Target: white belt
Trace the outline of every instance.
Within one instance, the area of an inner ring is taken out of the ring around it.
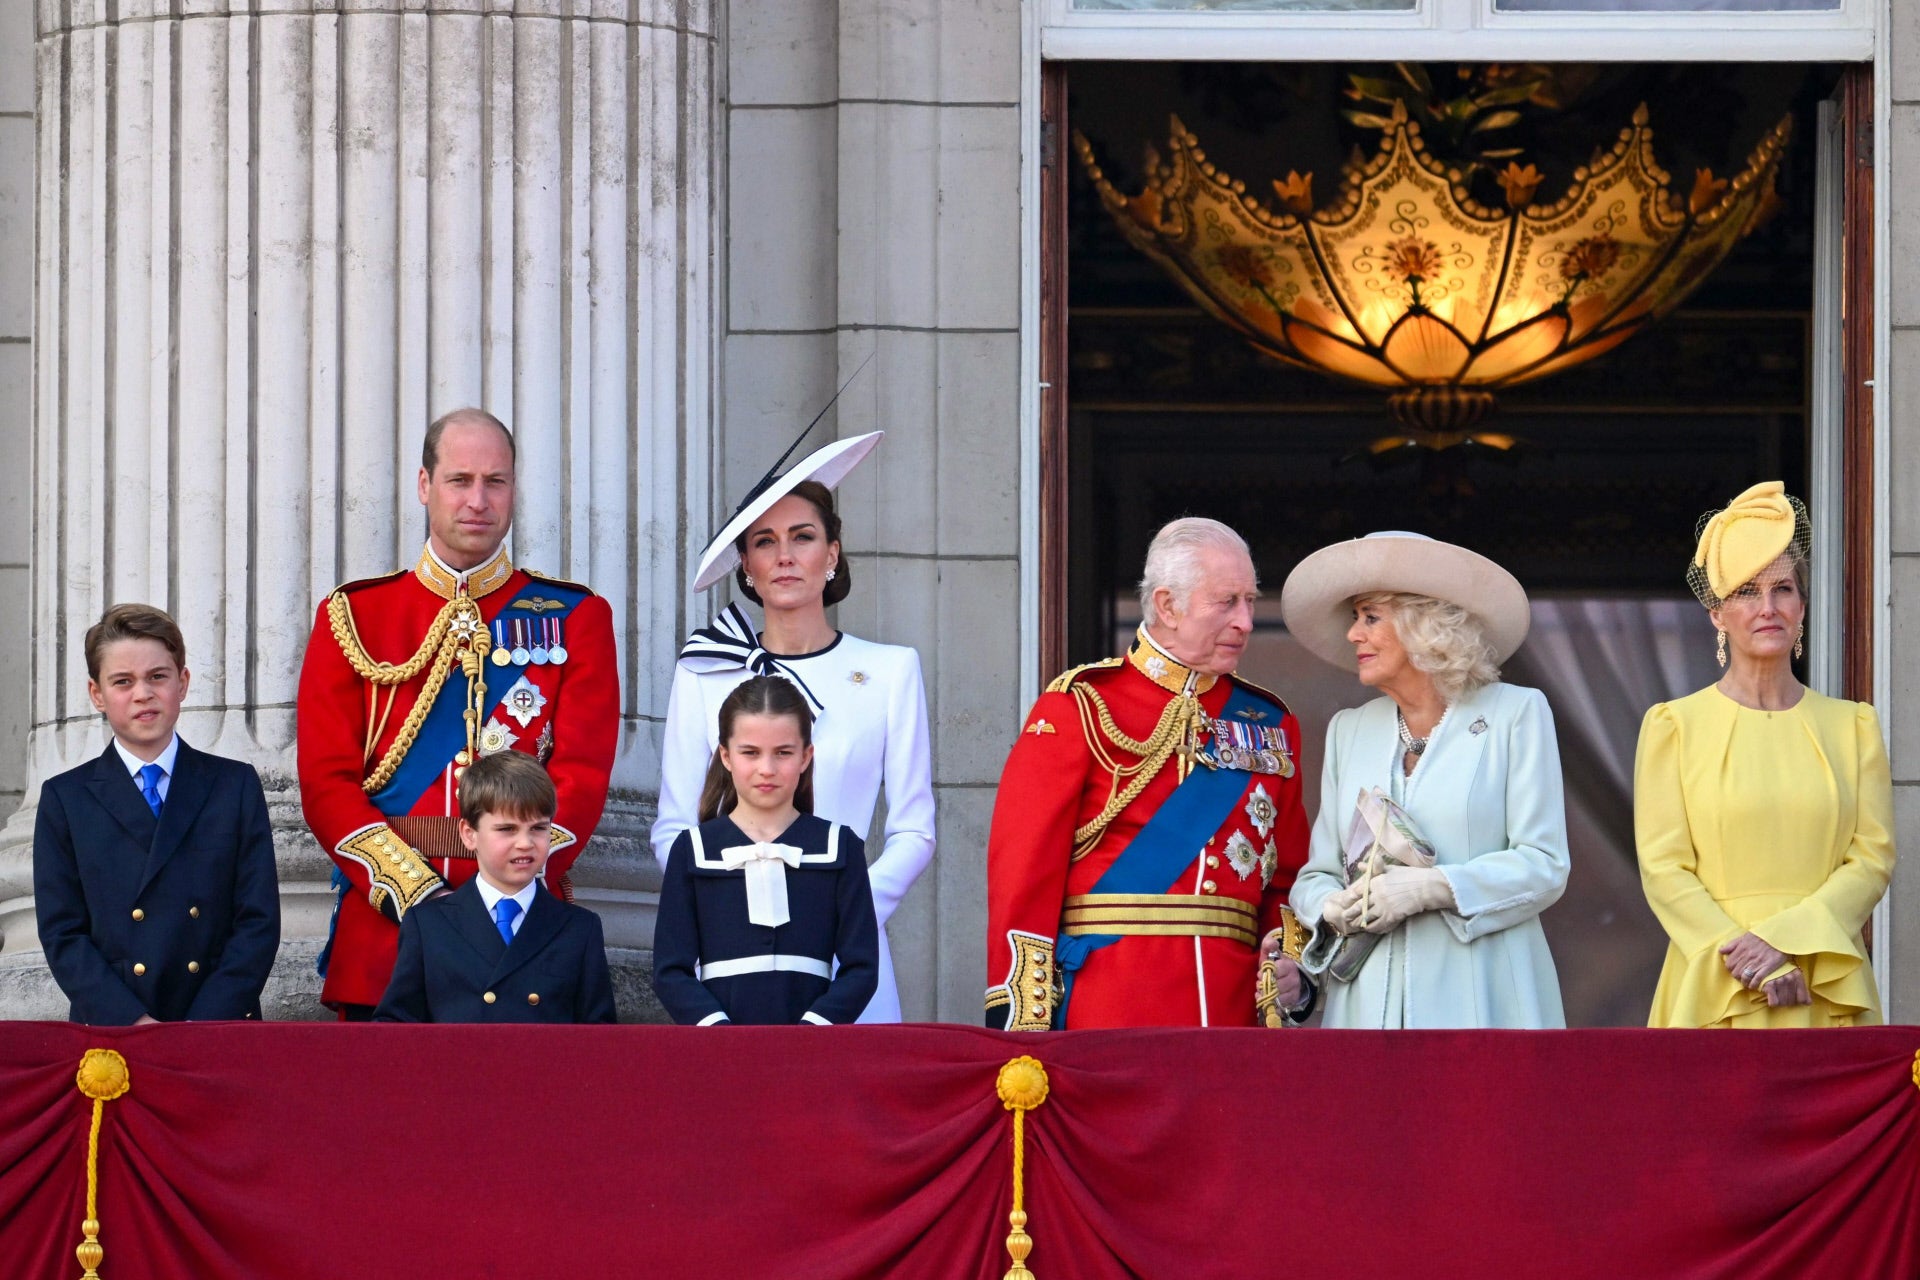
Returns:
[[[696,977],[701,980],[739,976],[752,973],[789,972],[805,973],[825,979],[831,979],[832,971],[828,962],[809,956],[772,954],[704,963],[696,967]]]

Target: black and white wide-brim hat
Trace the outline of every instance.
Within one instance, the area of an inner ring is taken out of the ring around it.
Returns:
[[[823,445],[779,477],[767,476],[748,496],[703,551],[693,586],[694,591],[705,590],[733,571],[741,559],[735,544],[761,516],[803,481],[814,480],[831,490],[855,469],[882,439],[885,431],[876,431]]]
[[[1351,601],[1359,597],[1388,593],[1408,593],[1446,601],[1464,609],[1478,620],[1498,662],[1503,662],[1525,641],[1531,618],[1526,593],[1512,573],[1479,553],[1414,532],[1379,532],[1322,548],[1299,562],[1287,578],[1280,599],[1285,626],[1309,652],[1335,666],[1357,672],[1354,648],[1345,638],[1352,625]]]

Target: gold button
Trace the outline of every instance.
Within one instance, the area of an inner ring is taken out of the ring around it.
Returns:
[[[199,918],[200,914],[199,908],[195,906],[190,907],[189,915],[193,918]]]
[[[1216,892],[1216,883],[1210,879],[1203,882],[1202,889],[1203,893],[1212,893]]]
[[[465,749],[461,749],[456,754],[454,758],[454,764],[462,766],[468,765],[471,761],[471,757],[469,751]]]
[[[467,769],[463,766],[456,766],[453,770],[453,776],[456,782],[460,781],[463,777]]]
[[[1206,866],[1210,869],[1216,869],[1219,865],[1219,858],[1215,855],[1209,855],[1206,859]]]
[[[496,995],[492,991],[488,991],[483,994],[483,1001],[488,1004],[492,1004],[496,1002]]]
[[[200,971],[200,967],[197,961],[190,961],[187,967],[190,974],[196,974]]]
[[[140,908],[136,908],[131,911],[132,919],[137,922],[144,920],[144,910]]]
[[[143,976],[146,971],[146,966],[142,963],[134,963],[132,971],[135,976]]]
[[[529,993],[528,998],[529,1005],[536,1006],[541,1002],[538,993]]]

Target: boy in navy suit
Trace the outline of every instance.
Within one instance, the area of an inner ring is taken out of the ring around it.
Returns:
[[[484,756],[466,769],[459,780],[460,838],[477,862],[477,875],[458,888],[419,903],[402,918],[395,967],[374,1021],[527,1023],[614,1023],[615,1010],[601,924],[596,914],[552,895],[539,880],[548,859],[557,796],[555,785],[538,761],[524,752],[502,751]]]
[[[182,634],[169,614],[144,604],[111,607],[84,637],[89,697],[111,727],[113,738],[101,757],[45,781],[39,800],[34,837],[34,885],[39,934],[51,972],[70,1001],[71,1020],[100,1025],[261,1017],[260,997],[277,951],[280,923],[274,848],[261,781],[252,765],[196,751],[174,732],[189,683]]]

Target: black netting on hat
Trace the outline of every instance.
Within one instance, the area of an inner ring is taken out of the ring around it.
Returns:
[[[1798,564],[1809,564],[1811,557],[1811,525],[1806,507],[1799,498],[1785,495],[1794,515],[1794,529],[1787,546],[1780,552]],[[1712,588],[1707,568],[1697,562],[1697,558],[1689,560],[1686,571],[1687,584],[1701,603],[1708,609],[1718,609],[1725,599],[1716,595]],[[1710,523],[1726,509],[1722,508],[1704,513],[1695,523],[1694,537],[1697,548]]]

